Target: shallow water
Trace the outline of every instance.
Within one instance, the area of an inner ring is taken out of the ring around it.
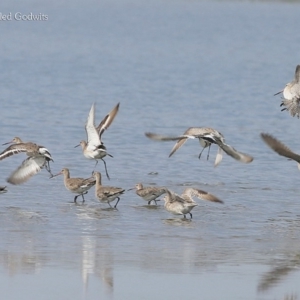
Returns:
[[[190,299],[296,299],[300,296],[300,255],[299,248],[300,230],[299,173],[296,164],[276,155],[260,139],[259,132],[271,133],[297,152],[300,144],[294,133],[298,132],[299,120],[279,111],[280,97],[272,96],[293,78],[295,67],[299,62],[300,33],[297,27],[299,3],[168,1],[91,1],[66,1],[53,5],[50,1],[38,5],[33,1],[13,3],[4,0],[2,12],[43,13],[49,15],[49,21],[1,21],[0,76],[1,83],[1,144],[16,136],[47,146],[53,157],[52,171],[56,173],[68,166],[73,177],[89,177],[95,162],[86,160],[76,146],[85,136],[84,126],[91,104],[96,101],[96,121],[100,120],[120,101],[120,111],[111,127],[103,134],[103,140],[113,158],[107,157],[106,161],[111,180],[103,177],[104,184],[130,189],[139,181],[147,185],[164,185],[179,193],[187,186],[203,189],[224,200],[224,205],[201,202],[193,211],[193,220],[184,220],[167,212],[162,205],[148,207],[133,191],[124,193],[116,211],[95,200],[92,188],[83,203],[73,204],[74,195],[65,190],[61,176],[50,180],[45,169],[22,186],[8,186],[9,192],[0,196],[0,286],[4,299],[171,299],[183,297]],[[161,143],[148,140],[143,133],[147,131],[175,135],[183,133],[189,126],[209,126],[221,131],[230,145],[255,157],[251,164],[245,165],[225,156],[217,168],[213,167],[217,147],[212,146],[210,160],[206,160],[206,149],[199,162],[199,142],[189,141],[169,159],[173,143]],[[23,154],[1,161],[0,185],[5,184],[5,179],[24,159]],[[96,169],[105,172],[101,160]]]

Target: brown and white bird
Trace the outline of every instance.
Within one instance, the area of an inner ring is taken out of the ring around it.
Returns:
[[[142,183],[137,183],[134,188],[128,189],[131,190],[136,189],[136,194],[149,203],[147,204],[150,205],[153,200],[157,206],[157,201],[159,201],[157,198],[163,194],[166,193],[166,188],[162,187],[151,187],[153,186],[144,187]]]
[[[207,160],[209,157],[209,155],[211,144],[215,144],[218,145],[218,151],[215,162],[214,166],[216,167],[222,160],[223,155],[222,150],[227,154],[237,160],[244,163],[249,163],[253,161],[253,157],[247,154],[238,151],[231,146],[225,143],[225,139],[223,135],[218,131],[212,128],[206,127],[190,127],[182,135],[173,137],[169,136],[165,136],[158,134],[148,132],[144,134],[149,138],[158,141],[177,141],[172,150],[169,156],[170,157],[189,139],[198,139],[202,147],[203,147],[198,157],[200,159],[202,153],[204,149],[208,147],[208,151]]]
[[[298,168],[300,171],[300,155],[295,153],[291,150],[283,143],[269,134],[265,133],[261,133],[261,137],[266,144],[275,152],[280,155],[293,160],[297,162],[298,164]]]
[[[10,183],[15,185],[24,183],[28,180],[34,175],[38,173],[43,167],[52,175],[49,162],[53,160],[50,153],[47,148],[44,147],[31,142],[23,142],[19,137],[15,137],[12,141],[2,145],[10,144],[11,142],[12,145],[8,147],[0,153],[0,160],[2,160],[13,155],[21,153],[26,153],[29,157],[23,161],[21,165],[11,174],[7,180]]]
[[[81,146],[82,148],[83,154],[86,158],[96,160],[95,168],[98,163],[99,159],[103,161],[105,168],[107,178],[110,179],[108,174],[105,160],[103,159],[106,155],[114,157],[108,153],[107,150],[102,141],[102,135],[106,129],[110,126],[118,112],[120,103],[117,104],[104,118],[96,128],[95,125],[95,103],[93,103],[92,107],[91,107],[85,127],[87,135],[87,142],[82,140],[79,145],[75,146],[76,147]]]
[[[74,202],[76,203],[78,196],[82,196],[83,201],[81,202],[85,202],[84,195],[87,194],[89,189],[96,184],[96,180],[92,177],[86,179],[84,178],[70,178],[70,172],[68,168],[64,168],[57,174],[52,176],[55,177],[61,175],[63,175],[64,184],[67,190],[68,190],[73,193],[77,194],[74,198]]]
[[[300,65],[296,65],[294,80],[286,84],[285,88],[279,92],[273,95],[277,95],[281,93],[283,94],[283,97],[282,102],[280,106],[282,107],[283,105],[282,111],[287,110],[290,114],[292,117],[297,116],[299,119],[300,111]]]
[[[186,188],[182,194],[181,196],[167,189],[165,197],[164,196],[165,205],[164,205],[166,209],[167,210],[173,214],[178,215],[183,215],[185,219],[186,218],[186,214],[189,214],[192,219],[192,215],[191,211],[195,206],[199,205],[194,201],[192,197],[195,196],[200,199],[218,203],[222,203],[224,202],[215,196],[205,191],[193,188]]]
[[[95,191],[95,195],[98,199],[99,201],[103,203],[107,203],[111,207],[110,201],[111,202],[117,199],[117,203],[115,204],[114,208],[116,208],[121,196],[125,191],[126,190],[118,187],[104,186],[103,186],[101,182],[101,174],[98,172],[93,171],[93,177],[95,178],[96,182]]]

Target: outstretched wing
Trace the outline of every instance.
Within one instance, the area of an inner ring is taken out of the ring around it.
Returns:
[[[184,199],[186,195],[187,196],[190,197],[194,196],[202,200],[205,200],[218,203],[225,203],[217,197],[212,194],[209,193],[203,190],[192,188],[186,188],[183,193],[182,196]]]
[[[183,206],[186,202],[185,199],[184,199],[179,195],[172,191],[168,189],[165,189],[166,194],[165,199],[167,199],[168,202],[171,203],[177,202],[182,204]]]
[[[170,153],[169,156],[170,157],[186,142],[188,138],[195,138],[193,137],[188,137],[184,135],[175,137],[159,135],[154,133],[146,132],[145,135],[149,138],[153,140],[162,141],[173,141],[177,140],[176,144],[175,144]]]
[[[215,138],[215,141],[222,150],[227,154],[237,160],[244,163],[248,163],[252,162],[254,158],[251,156],[247,154],[237,151],[236,149],[229,145],[225,143],[220,139],[219,138]]]
[[[91,146],[97,146],[101,144],[100,138],[98,133],[95,127],[94,122],[95,108],[95,104],[94,102],[90,110],[86,124],[85,129],[86,129],[88,145]]]
[[[118,112],[120,103],[118,103],[104,118],[101,122],[96,129],[100,137],[100,141],[101,139],[101,137],[104,131],[108,129],[109,125],[110,126]]]
[[[18,154],[23,152],[27,152],[27,148],[25,144],[24,143],[20,143],[18,144],[14,144],[8,147],[0,153],[0,160],[2,160],[13,155]]]
[[[284,144],[269,134],[265,133],[261,133],[261,137],[266,144],[274,151],[280,155],[291,159],[296,161],[296,162],[300,163],[300,155],[297,154],[292,151]]]
[[[21,165],[7,178],[7,182],[12,184],[17,185],[21,184],[27,181],[34,175],[38,173],[42,169],[46,162],[46,158],[43,156],[38,156],[34,157],[29,157],[23,161]]]
[[[149,138],[153,140],[160,141],[174,141],[179,140],[185,137],[186,136],[180,135],[182,136],[173,136],[175,137],[170,136],[166,136],[162,135],[149,132],[146,132],[145,135]]]

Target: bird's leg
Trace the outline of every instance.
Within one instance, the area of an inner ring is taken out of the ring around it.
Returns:
[[[184,213],[184,219],[186,219],[186,215]]]
[[[76,201],[78,197],[79,196],[81,195],[78,195],[74,197],[74,203],[78,203]]]
[[[208,148],[207,161],[209,158],[209,156],[211,144],[209,144]]]
[[[118,196],[117,199],[118,199],[116,204],[115,204],[114,208],[116,208],[118,203],[120,199]]]
[[[110,181],[110,178],[107,171],[106,162],[105,163],[104,159],[101,158],[101,159],[104,163],[106,174],[107,177]]]
[[[85,192],[81,194],[83,201],[82,201],[84,204],[85,200],[83,195],[84,195],[88,193],[88,191],[85,191]]]
[[[52,178],[53,176],[53,174],[52,174],[49,161],[46,161],[45,169],[49,172],[51,176],[49,177]]]
[[[149,202],[148,200],[148,205],[150,205],[152,200],[150,200]]]
[[[112,208],[112,207],[109,201],[108,200],[109,207]]]
[[[198,157],[199,160],[201,157],[201,155],[205,147],[203,147]]]
[[[92,175],[93,173],[94,172],[96,167],[98,163],[98,160],[96,160],[96,164],[95,164],[93,172],[92,171]]]
[[[192,214],[190,212],[189,214],[192,220]]]

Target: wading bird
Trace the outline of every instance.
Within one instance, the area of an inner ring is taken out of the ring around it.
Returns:
[[[191,197],[195,196],[200,199],[218,203],[223,203],[223,201],[211,194],[205,191],[193,188],[186,188],[181,196],[175,193],[168,189],[166,189],[166,194],[164,198],[166,211],[167,210],[173,214],[178,215],[183,215],[185,219],[187,214],[189,214],[192,220],[192,215],[191,211],[194,207],[199,205]]]
[[[117,199],[117,203],[115,204],[114,208],[116,208],[121,196],[125,191],[126,190],[118,187],[104,186],[103,186],[101,182],[101,174],[98,172],[93,171],[93,177],[96,179],[95,194],[99,201],[103,203],[107,203],[111,207],[110,201],[111,202]]]
[[[71,192],[76,194],[78,195],[74,197],[74,202],[76,203],[78,197],[82,195],[83,203],[85,200],[83,195],[87,194],[89,189],[96,184],[96,180],[93,177],[85,179],[83,178],[70,178],[70,173],[68,168],[64,168],[57,174],[52,176],[55,177],[63,174],[63,178],[65,187]]]
[[[151,187],[153,186],[144,187],[142,183],[137,183],[134,188],[129,189],[128,191],[131,190],[135,189],[136,190],[136,194],[149,203],[147,204],[150,205],[153,200],[157,206],[157,201],[161,201],[158,199],[156,199],[160,196],[165,193],[166,193],[166,189],[163,187]]]

